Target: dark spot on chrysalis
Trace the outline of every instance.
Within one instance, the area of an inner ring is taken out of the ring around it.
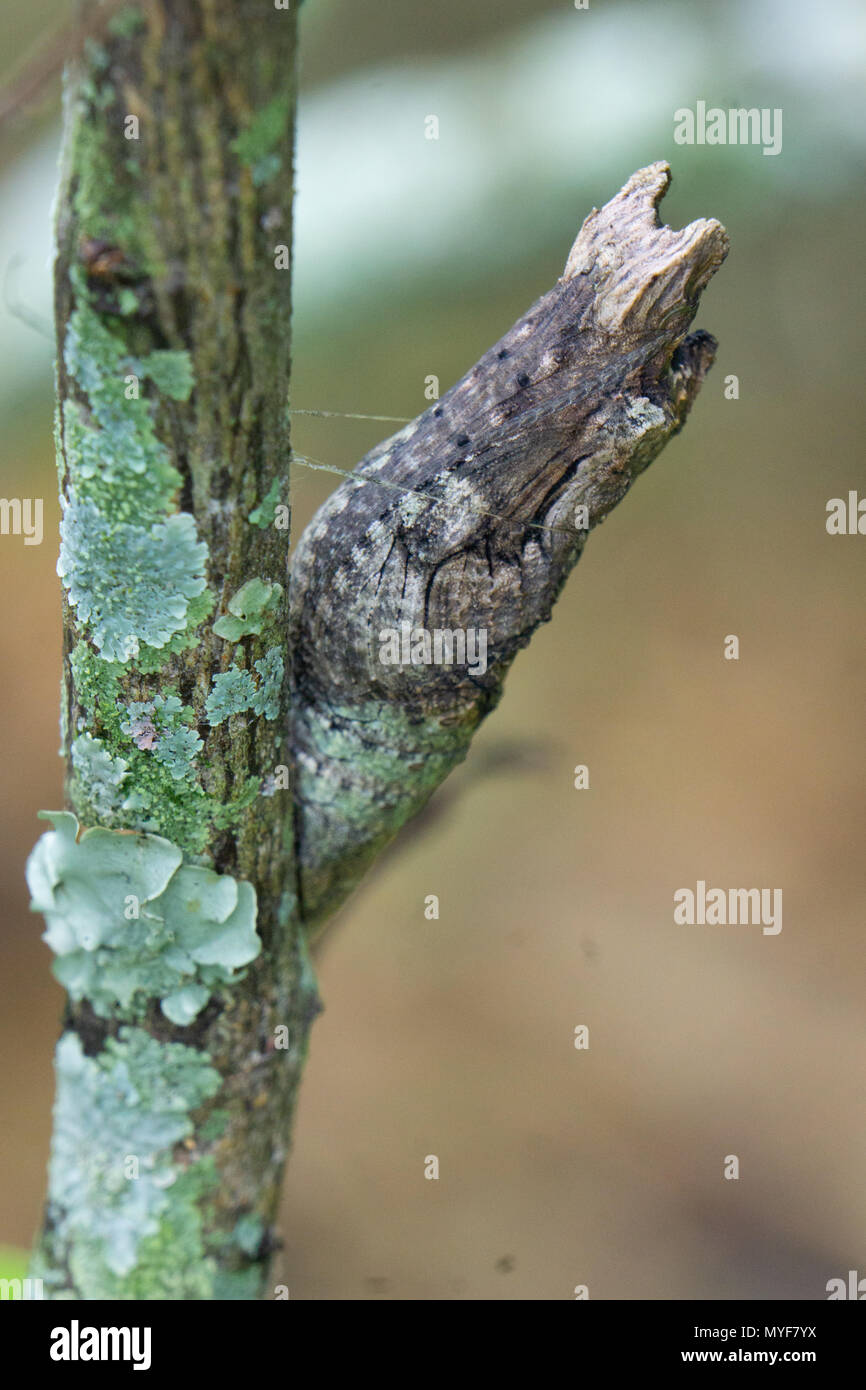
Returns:
[[[470,437],[464,434],[460,434],[456,439],[456,445],[460,448],[464,447],[470,443]]]
[[[503,360],[509,356],[509,353],[507,349],[503,348],[497,353],[498,360]]]
[[[436,406],[433,411],[434,418],[441,418],[443,411],[441,406]]]
[[[524,388],[528,387],[530,384],[530,378],[526,373],[522,373],[517,376],[517,383],[519,387]]]

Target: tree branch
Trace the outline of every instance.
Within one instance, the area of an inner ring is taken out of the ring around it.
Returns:
[[[317,997],[294,912],[294,868],[278,771],[287,765],[286,530],[272,524],[274,502],[287,499],[290,275],[274,245],[291,246],[295,14],[246,0],[152,0],[123,11],[70,75],[57,230],[56,286],[58,459],[63,509],[59,570],[64,588],[64,702],[68,808],[32,854],[28,874],[34,905],[45,913],[56,973],[71,995],[56,1060],[57,1090],[46,1218],[35,1265],[49,1297],[158,1299],[251,1298],[264,1288],[294,1099]]]
[[[670,182],[669,166],[660,162],[636,173],[614,199],[586,219],[558,282],[434,407],[370,453],[326,502],[303,535],[292,565],[293,728],[296,833],[301,873],[302,916],[309,926],[325,921],[389,840],[464,756],[476,727],[498,701],[510,662],[550,611],[593,526],[599,524],[682,424],[714,356],[715,341],[703,331],[686,336],[703,289],[728,252],[728,237],[717,221],[698,220],[678,233],[660,224],[656,209]],[[485,634],[487,662],[434,664],[429,654],[435,631]]]

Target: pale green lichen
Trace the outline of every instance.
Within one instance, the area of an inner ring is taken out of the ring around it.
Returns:
[[[146,220],[136,213],[135,198],[140,187],[139,160],[135,141],[129,141],[125,159],[119,163],[114,156],[109,120],[103,115],[114,105],[121,106],[117,91],[104,72],[111,60],[104,46],[88,39],[85,45],[88,72],[70,93],[71,103],[67,160],[75,175],[72,202],[81,237],[100,240],[122,249],[127,259],[135,263],[141,273],[152,273],[159,251]]]
[[[251,167],[253,183],[260,186],[279,172],[283,161],[276,146],[287,140],[287,124],[290,106],[290,97],[288,93],[281,93],[276,96],[255,115],[249,126],[232,141],[231,148],[243,163]]]
[[[239,669],[235,663],[227,672],[214,675],[212,688],[206,700],[205,709],[210,724],[214,727],[234,715],[241,714],[249,710],[272,721],[279,717],[285,669],[281,648],[273,647],[254,666],[259,678],[257,683],[249,671]]]
[[[85,733],[76,737],[71,746],[71,757],[73,769],[73,791],[77,802],[91,811],[94,819],[102,821],[111,817],[123,800],[121,789],[129,774],[128,764],[124,759],[110,755],[102,741]]]
[[[248,1213],[241,1216],[236,1223],[232,1235],[234,1241],[248,1256],[253,1256],[260,1246],[265,1233],[265,1227],[260,1217],[253,1213]]]
[[[253,775],[233,787],[230,801],[208,795],[201,784],[197,758],[200,747],[199,737],[189,726],[193,712],[176,697],[171,687],[151,701],[124,703],[121,697],[122,665],[97,658],[87,643],[78,642],[69,657],[75,695],[84,710],[87,727],[94,730],[110,755],[124,759],[130,771],[119,798],[99,822],[113,828],[127,828],[162,834],[191,855],[203,854],[215,829],[230,829],[259,795],[260,780]],[[148,737],[147,720],[153,725]],[[133,729],[138,728],[138,743]]]
[[[109,329],[84,298],[70,315],[64,346],[65,367],[87,396],[90,421],[79,404],[69,397],[64,404],[64,443],[70,490],[77,499],[89,498],[117,519],[151,522],[163,515],[182,481],[168,450],[155,433],[151,402],[140,393],[138,375],[148,375],[177,399],[186,399],[192,387],[192,369],[188,353],[159,351],[139,360],[130,357],[122,340]],[[79,276],[79,294],[86,293]]]
[[[194,376],[190,354],[184,350],[155,350],[142,359],[130,359],[131,371],[150,378],[159,391],[177,401],[188,401],[194,386]]]
[[[236,981],[240,969],[258,956],[262,945],[255,929],[256,897],[253,885],[182,861],[181,851],[160,836],[120,833],[99,827],[84,832],[79,841],[77,819],[68,812],[40,813],[56,827],[41,837],[28,860],[27,878],[32,897],[31,908],[44,914],[47,924],[44,938],[55,954],[54,974],[75,1001],[86,997],[99,1016],[142,1015],[149,1001],[159,997],[163,1013],[178,1025],[187,1025],[200,1011],[216,987]]]
[[[58,570],[80,623],[89,628],[92,641],[105,660],[123,662],[138,656],[142,646],[159,650],[188,629],[191,602],[205,594],[207,547],[197,539],[194,519],[188,513],[168,514],[182,479],[155,427],[151,401],[140,393],[140,377],[147,376],[164,395],[186,401],[193,387],[191,361],[186,351],[160,350],[136,359],[88,302],[86,281],[79,270],[71,275],[79,300],[68,321],[63,358],[68,373],[86,396],[87,406],[70,396],[64,401],[61,464],[67,476]]]
[[[210,724],[215,727],[234,715],[242,713],[251,708],[255,693],[255,688],[252,677],[248,671],[241,670],[234,664],[229,670],[214,676],[212,687],[205,704],[205,711]]]
[[[245,635],[259,635],[277,607],[284,591],[280,584],[254,578],[246,582],[228,601],[228,615],[220,617],[213,625],[213,630],[216,635],[232,642],[236,642]]]
[[[213,1288],[213,1299],[221,1301],[255,1301],[261,1296],[262,1270],[259,1265],[253,1264],[246,1268],[235,1271],[218,1270],[215,1276]]]
[[[251,524],[263,530],[273,525],[276,518],[276,508],[280,501],[282,486],[280,479],[274,478],[265,496],[255,509],[250,512],[248,519]]]
[[[207,588],[201,594],[191,598],[188,605],[186,623],[184,628],[170,638],[160,650],[142,643],[137,660],[138,669],[144,674],[153,674],[162,669],[168,655],[179,654],[193,646],[197,645],[199,641],[198,628],[210,615],[215,605],[213,593]]]
[[[117,296],[118,312],[123,316],[129,316],[137,312],[139,308],[139,298],[135,291],[128,287],[120,287],[117,292]]]
[[[144,702],[131,702],[126,708],[127,718],[120,723],[121,730],[130,737],[139,750],[152,750],[154,757],[167,768],[174,781],[194,781],[196,776],[196,758],[203,745],[203,741],[191,726],[194,722],[194,711],[171,692]]]
[[[263,658],[253,663],[260,677],[260,682],[253,701],[253,710],[258,715],[262,715],[269,720],[275,720],[279,716],[281,698],[285,669],[282,653],[280,647],[272,647]]]
[[[105,660],[123,662],[138,655],[141,642],[159,649],[186,626],[189,599],[204,592],[207,547],[196,539],[194,518],[183,512],[145,529],[140,526],[110,521],[90,501],[68,502],[62,519],[60,556],[57,568],[81,623],[87,625],[93,642]]]
[[[116,1275],[105,1263],[101,1246],[85,1235],[79,1236],[66,1256],[75,1291],[50,1292],[51,1300],[86,1297],[93,1300],[162,1301],[207,1301],[230,1296],[219,1293],[221,1274],[215,1258],[204,1249],[204,1228],[200,1205],[202,1199],[211,1196],[218,1185],[217,1170],[211,1158],[205,1158],[180,1174],[168,1190],[168,1205],[160,1217],[155,1233],[144,1237],[137,1244],[135,1267],[123,1276]]]
[[[205,1284],[196,1292],[184,1292],[184,1268],[194,1275],[203,1258],[201,1222],[197,1204],[206,1189],[216,1185],[216,1171],[208,1160],[184,1170],[175,1163],[172,1148],[193,1133],[191,1113],[218,1091],[222,1080],[205,1055],[185,1045],[158,1042],[140,1029],[122,1028],[117,1038],[108,1038],[98,1057],[87,1057],[76,1034],[66,1033],[59,1042],[56,1055],[57,1088],[49,1179],[49,1205],[53,1239],[64,1252],[78,1298],[160,1297],[159,1288],[171,1284],[178,1297],[208,1297],[214,1270],[213,1262],[205,1262]],[[157,1251],[164,1259],[164,1268],[151,1258]]]
[[[203,745],[203,741],[195,731],[181,726],[164,735],[155,746],[155,756],[168,770],[173,780],[177,781],[193,779],[195,775],[196,758]]]
[[[108,33],[119,38],[129,39],[146,27],[146,20],[141,10],[136,6],[130,6],[122,9],[113,15],[107,25]]]

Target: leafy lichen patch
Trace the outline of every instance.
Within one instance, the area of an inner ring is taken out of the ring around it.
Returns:
[[[87,998],[99,1016],[142,1016],[150,1000],[159,998],[163,1013],[177,1025],[187,1025],[200,1012],[216,987],[236,980],[238,970],[257,957],[262,946],[256,931],[256,897],[253,885],[182,861],[180,850],[160,836],[122,833],[98,827],[78,835],[78,821],[69,812],[43,813],[55,827],[40,838],[28,861],[27,876],[34,910],[43,912],[47,925],[44,938],[55,954],[54,973],[75,1000]]]
[[[236,643],[243,636],[261,634],[266,622],[271,621],[284,591],[280,584],[253,578],[245,583],[227,602],[228,614],[221,617],[213,624],[215,635]]]
[[[228,671],[215,675],[205,706],[207,717],[213,727],[233,716],[250,710],[272,721],[279,716],[285,668],[281,647],[274,647],[253,664],[259,680],[254,680],[253,675],[234,664]]]
[[[193,1133],[192,1113],[217,1092],[222,1080],[205,1055],[182,1044],[160,1043],[138,1028],[123,1028],[95,1058],[86,1055],[76,1034],[66,1033],[58,1044],[55,1061],[57,1084],[49,1178],[49,1209],[56,1239],[63,1251],[78,1298],[209,1297],[210,1287],[191,1292],[188,1280],[214,1271],[205,1259],[197,1204],[206,1188],[217,1183],[213,1163],[205,1159],[185,1169],[175,1162],[172,1148]],[[54,1288],[51,1296],[63,1297],[63,1290]]]
[[[69,661],[75,697],[84,712],[81,723],[88,736],[81,732],[74,745],[72,790],[85,822],[163,834],[187,853],[196,856],[203,854],[215,829],[229,829],[258,797],[261,779],[252,774],[235,782],[228,800],[205,791],[201,736],[196,732],[194,709],[182,703],[171,685],[149,700],[125,702],[121,690],[125,669],[120,663],[101,660],[86,642],[79,642],[72,650]]]
[[[249,522],[260,529],[266,529],[274,524],[276,516],[276,509],[282,495],[282,481],[275,477],[261,502],[249,513]]]
[[[94,644],[104,659],[123,663],[137,656],[142,642],[159,649],[186,627],[189,599],[204,593],[207,547],[196,539],[194,518],[185,513],[174,514],[148,528],[125,523],[113,523],[89,501],[67,503],[61,524],[61,549],[57,567],[80,622],[88,627]]]

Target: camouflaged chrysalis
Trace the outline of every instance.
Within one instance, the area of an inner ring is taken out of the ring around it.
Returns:
[[[443,398],[369,454],[320,509],[301,539],[292,564],[293,741],[303,914],[311,924],[331,912],[373,858],[464,755],[476,726],[498,701],[509,664],[550,610],[588,537],[682,424],[714,356],[715,342],[706,332],[687,333],[703,289],[728,253],[728,237],[718,221],[700,219],[678,232],[661,224],[656,209],[670,182],[670,167],[661,161],[636,173],[612,200],[585,220],[559,280]]]

